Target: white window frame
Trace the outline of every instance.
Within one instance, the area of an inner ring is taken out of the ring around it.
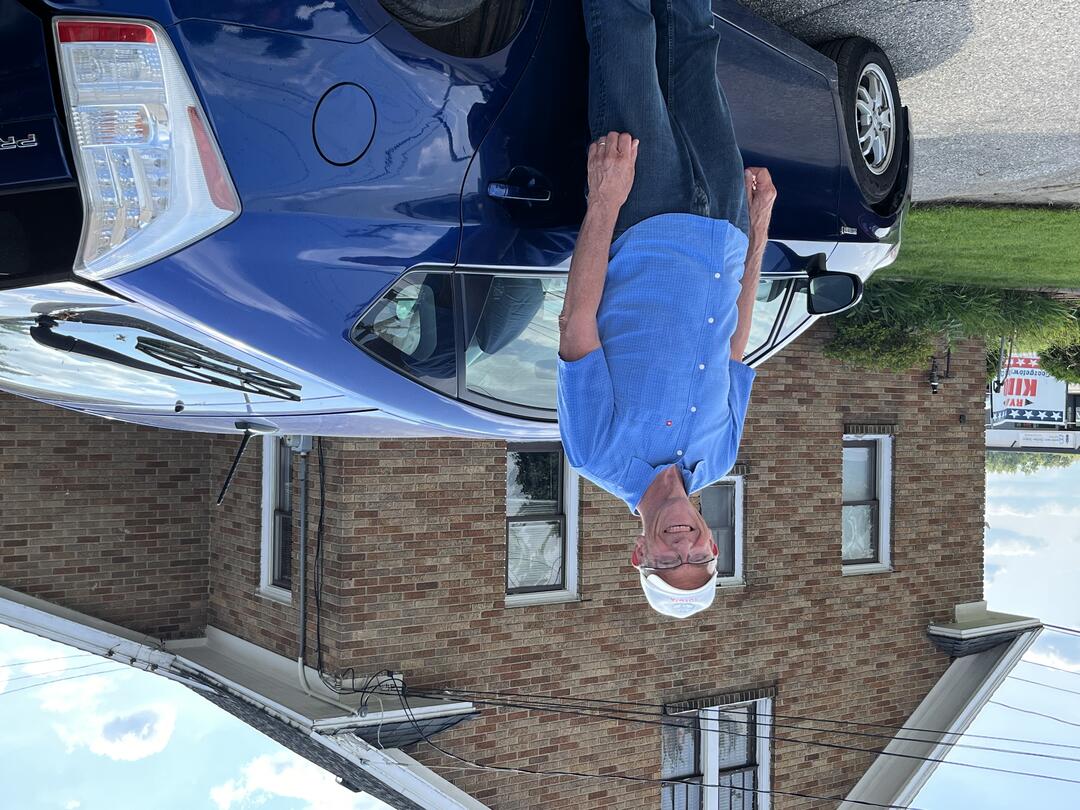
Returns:
[[[578,474],[570,467],[565,451],[559,446],[563,467],[563,495],[564,523],[566,536],[564,540],[564,588],[557,590],[529,593],[505,594],[505,607],[517,607],[574,602],[580,600],[578,576],[579,556],[579,503],[580,483]],[[513,447],[527,447],[531,442],[510,442]],[[508,535],[505,540],[507,553],[509,540]],[[509,504],[504,501],[504,510],[508,510]]]
[[[258,594],[268,599],[291,606],[293,599],[293,594],[291,590],[272,584],[274,552],[273,552],[275,515],[279,472],[277,453],[282,444],[280,434],[271,434],[262,436],[261,522],[260,553],[260,578]]]
[[[718,587],[733,587],[745,585],[744,562],[744,477],[740,475],[729,475],[718,479],[715,483],[733,482],[735,486],[734,543],[734,574],[729,577],[718,577],[717,582]]]
[[[852,564],[842,563],[842,575],[849,576],[892,572],[891,537],[891,508],[892,492],[893,436],[886,434],[843,434],[843,441],[867,441],[876,443],[877,474],[877,487],[879,504],[878,519],[879,543],[879,562]]]
[[[700,727],[698,757],[702,803],[702,810],[719,810],[722,788],[716,786],[720,771],[717,745],[720,713],[749,706],[755,714],[755,763],[757,792],[755,798],[757,810],[771,810],[771,744],[773,724],[773,698],[761,698],[756,700],[704,708],[696,711]]]

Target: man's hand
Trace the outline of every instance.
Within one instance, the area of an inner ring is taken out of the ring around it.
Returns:
[[[759,282],[761,264],[768,241],[768,232],[772,210],[777,194],[769,172],[766,168],[752,167],[745,170],[744,175],[750,222],[749,240],[739,296],[737,300],[738,322],[730,344],[731,359],[741,362],[745,356],[750,334],[755,298]]]
[[[639,141],[629,134],[612,131],[590,145],[587,164],[589,195],[588,199],[590,207],[598,205],[617,212],[625,202],[632,188]]]
[[[751,167],[746,169],[744,173],[751,231],[761,238],[767,238],[768,229],[777,192],[768,169],[759,167]]]

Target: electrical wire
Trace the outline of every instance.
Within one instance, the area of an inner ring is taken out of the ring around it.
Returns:
[[[777,728],[886,740],[891,741],[896,740],[946,746],[946,747],[1020,755],[1066,762],[1080,762],[1080,757],[1070,757],[1038,752],[1024,751],[923,738],[853,731],[844,729],[823,729],[791,724],[779,723],[761,718],[774,716],[767,712],[752,712],[756,717],[759,724]],[[510,708],[524,708],[535,711],[551,711],[555,713],[572,713],[569,709],[563,710],[556,704],[535,704],[499,703],[470,698],[472,702],[496,706],[504,706]],[[437,699],[445,696],[423,690],[407,689],[407,693],[423,697]],[[601,719],[623,719],[622,715],[589,714],[573,711],[580,716]],[[650,721],[640,721],[649,724],[681,727],[680,722]],[[644,715],[654,717],[674,717],[671,715],[659,715],[654,713],[636,712],[622,712],[624,714]],[[809,740],[790,740],[807,744],[815,744]],[[876,749],[862,749],[875,753],[881,753]],[[1049,745],[1030,741],[1034,745]],[[741,735],[737,732],[730,732],[738,736],[752,736]]]
[[[1058,691],[1076,695],[1080,695],[1080,691],[1057,686],[1045,683],[1041,681],[1033,680],[1013,675],[1007,675],[1008,679],[1027,683]]]
[[[774,741],[799,744],[808,746],[865,753],[919,761],[937,764],[949,764],[961,767],[1020,775],[1049,780],[1080,784],[1080,780],[1030,772],[1005,769],[950,760],[871,748],[865,748],[815,740],[805,740],[771,734],[770,739]],[[489,705],[537,711],[543,711],[606,720],[615,720],[640,724],[676,727],[683,727],[680,723],[613,715],[589,714],[575,709],[560,709],[550,705],[542,706],[514,703],[497,703],[480,700],[476,700],[472,702]],[[1076,762],[1080,760],[1030,751],[1030,755],[1053,760]],[[722,732],[734,736],[753,738],[752,733],[729,730]],[[1022,754],[1028,752],[1019,752],[1000,749],[985,748],[993,751]],[[847,734],[843,731],[835,731],[827,733],[840,734]],[[419,694],[414,690],[409,690],[411,694]]]
[[[0,698],[20,692],[40,687],[81,678],[110,674],[128,670],[128,666],[120,666],[113,669],[81,674],[68,677],[55,679],[48,681],[29,685],[0,693]]]
[[[950,731],[908,726],[824,718],[771,712],[768,716],[781,719],[817,723],[825,723],[837,725],[849,725],[859,728],[883,728],[897,731],[914,732],[946,736],[961,736],[992,741],[1063,748],[1080,750],[1080,745],[1044,742],[1026,739],[977,734],[966,732]],[[535,695],[520,692],[467,690],[443,688],[429,691],[440,693],[441,697],[467,695],[490,695],[500,697],[519,697],[536,700],[563,701],[574,703],[601,703],[609,705],[642,707],[665,710],[665,704],[629,701],[621,701],[598,698],[579,698],[567,696]],[[895,735],[888,735],[890,739]],[[820,731],[825,729],[812,729]]]
[[[1044,623],[1042,627],[1073,635],[1080,636],[1080,629],[1063,626],[1059,625]]]
[[[1022,713],[1040,717],[1054,721],[1069,726],[1080,728],[1080,722],[1075,722],[1067,720],[1051,715],[1024,708],[1018,707],[995,700],[991,700],[987,702],[996,705]]]
[[[7,683],[34,678],[38,678],[47,677],[51,675],[58,675],[87,669],[89,668],[102,666],[114,662],[104,659],[92,663],[81,666],[54,672],[27,674],[7,679]]]
[[[21,666],[25,666],[62,660],[67,660],[77,658],[81,658],[96,655],[93,653],[82,653],[78,654],[26,661],[0,664],[0,668],[9,668]]]
[[[477,762],[452,753],[433,742],[415,719],[401,686],[395,682],[398,695],[406,715],[422,739],[431,747],[450,758],[480,770],[534,775],[557,776],[603,780],[613,780],[640,783],[666,785],[682,785],[686,783],[679,780],[642,777],[616,773],[605,774],[558,770],[546,770],[496,765]],[[813,795],[800,792],[707,783],[694,783],[700,787],[713,788],[760,794],[783,796],[829,802],[845,802],[856,805],[891,810],[921,810],[911,805],[896,805],[849,799]]]
[[[1056,671],[1073,675],[1080,675],[1080,670],[1076,670],[1044,663],[1035,661],[1023,660],[1020,663],[1041,667]]]

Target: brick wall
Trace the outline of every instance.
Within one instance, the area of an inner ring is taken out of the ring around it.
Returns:
[[[88,417],[0,393],[0,584],[157,637],[175,638],[201,635],[207,617],[207,505],[209,489],[204,467],[209,443],[204,435],[155,430]]]
[[[953,351],[953,375],[933,397],[922,373],[883,375],[842,367],[821,356],[825,330],[818,327],[760,370],[739,460],[746,464],[745,586],[719,592],[712,610],[685,623],[661,618],[646,606],[627,558],[638,525],[621,502],[583,481],[581,503],[580,603],[505,608],[505,444],[492,440],[325,440],[326,504],[324,540],[323,643],[328,671],[403,670],[411,685],[549,693],[660,703],[775,683],[777,715],[902,723],[948,665],[923,636],[928,621],[947,618],[954,604],[980,598],[982,590],[983,450],[982,422],[983,352],[973,343]],[[289,657],[296,654],[296,608],[259,597],[260,442],[254,441],[223,508],[210,507],[238,440],[161,432],[85,418],[4,396],[0,400],[0,437],[4,526],[0,534],[0,583],[155,635],[197,635],[207,622]],[[481,717],[438,737],[440,744],[461,756],[499,765],[658,776],[660,740],[658,727],[488,708]],[[894,423],[893,574],[842,577],[840,562],[841,438],[845,423]],[[421,746],[414,755],[494,808],[658,807],[657,786],[469,771]],[[868,767],[871,754],[777,741],[773,747],[774,789],[841,797]],[[866,749],[885,741],[777,728],[776,735]],[[309,565],[314,566],[319,464],[313,453],[309,489]],[[776,808],[819,808],[822,803],[776,797]],[[310,601],[308,636],[314,646],[315,610]]]
[[[953,352],[953,376],[932,396],[924,374],[886,375],[845,368],[820,355],[825,332],[819,327],[763,368],[756,384],[740,460],[747,464],[745,519],[745,587],[721,591],[709,612],[685,623],[661,618],[647,607],[627,558],[638,525],[621,502],[583,481],[581,512],[581,603],[504,608],[505,454],[501,442],[439,441],[328,441],[328,597],[323,610],[336,625],[329,664],[365,672],[386,668],[404,671],[412,685],[548,693],[661,703],[738,688],[777,684],[776,714],[900,724],[949,664],[923,636],[928,621],[948,618],[955,603],[981,599],[983,494],[982,402],[984,358],[979,345],[963,345]],[[441,745],[464,757],[500,765],[658,776],[660,737],[657,727],[487,708],[482,717],[438,737]],[[841,435],[850,422],[895,423],[892,543],[895,573],[842,578],[840,538]],[[454,770],[452,761],[420,746],[415,756],[494,808],[658,807],[657,786]],[[829,796],[846,794],[872,760],[871,754],[776,741],[773,788]],[[824,741],[864,749],[885,744],[883,740],[776,728],[776,736]],[[776,808],[819,808],[822,803],[776,796]]]

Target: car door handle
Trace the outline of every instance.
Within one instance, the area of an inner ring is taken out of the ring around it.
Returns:
[[[504,178],[487,183],[487,193],[490,198],[535,202],[549,202],[552,196],[549,184],[538,172],[527,167],[515,167]]]

